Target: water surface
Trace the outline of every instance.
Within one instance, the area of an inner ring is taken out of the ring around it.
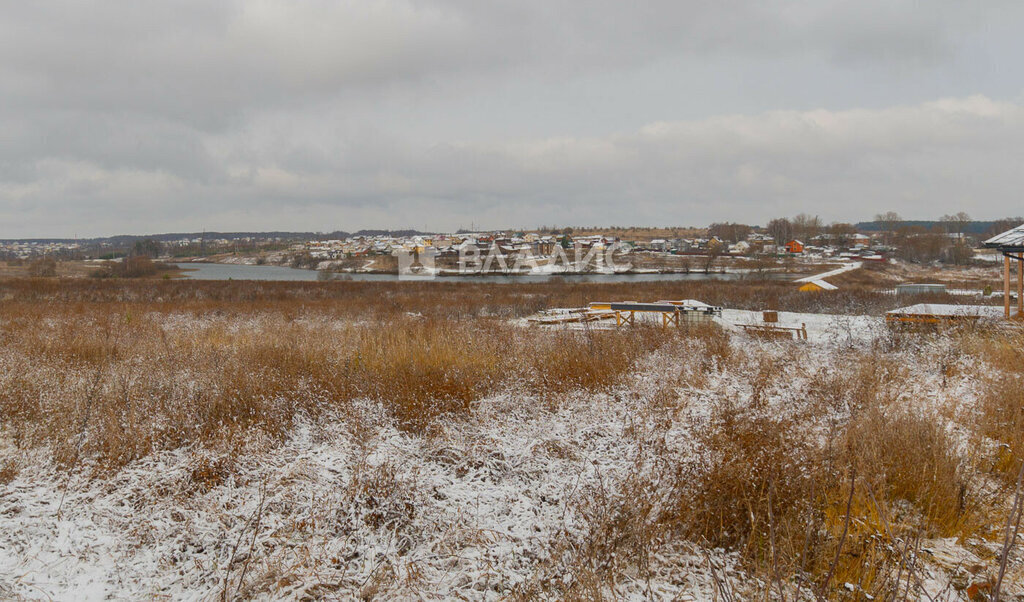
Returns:
[[[643,273],[639,274],[593,274],[577,275],[537,274],[513,276],[509,275],[464,275],[438,276],[433,280],[443,282],[526,283],[561,282],[631,282],[709,280],[734,280],[742,278],[745,274],[731,273]],[[320,273],[314,270],[298,269],[289,267],[206,263],[183,263],[175,265],[184,270],[183,274],[186,279],[203,280],[250,280],[273,281],[318,281]],[[338,279],[358,281],[399,281],[397,274],[344,273],[335,275]],[[789,278],[793,276],[782,274],[768,274],[769,278]]]

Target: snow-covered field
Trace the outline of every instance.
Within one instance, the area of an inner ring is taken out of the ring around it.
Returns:
[[[330,420],[297,420],[283,444],[260,438],[211,447],[192,445],[152,454],[108,475],[92,477],[87,470],[60,471],[48,461],[45,449],[19,450],[5,437],[0,459],[16,459],[18,471],[0,490],[0,598],[79,600],[130,599],[485,599],[586,596],[594,573],[615,574],[599,588],[612,599],[711,600],[762,597],[771,580],[748,571],[737,554],[672,537],[647,542],[645,558],[593,553],[607,564],[590,567],[586,551],[616,545],[618,519],[641,505],[630,485],[636,477],[658,478],[666,463],[699,468],[698,435],[721,400],[763,404],[763,412],[782,416],[830,375],[878,352],[889,333],[879,317],[780,313],[780,325],[807,327],[808,341],[764,341],[746,336],[736,325],[761,322],[760,313],[726,309],[719,321],[731,334],[732,361],[708,356],[699,341],[679,340],[640,358],[631,374],[607,392],[565,394],[551,401],[515,387],[479,401],[468,416],[440,420],[423,435],[400,430],[382,404],[364,400]],[[893,402],[950,419],[951,429],[971,413],[977,393],[978,366],[944,335],[910,349],[885,349],[887,360],[912,375],[894,394]],[[919,542],[910,599],[966,599],[965,588],[991,575],[999,541],[931,537]],[[1019,546],[1014,550],[1004,591],[1024,596]],[[836,597],[858,593],[857,583],[834,583]],[[772,369],[767,391],[755,391],[755,375]],[[671,499],[654,494],[643,502],[663,508]],[[946,360],[959,367],[953,376],[935,366]],[[787,582],[790,600],[796,583]]]

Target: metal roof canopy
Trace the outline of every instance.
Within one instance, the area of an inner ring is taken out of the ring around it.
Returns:
[[[716,313],[721,312],[721,307],[713,306],[694,300],[683,300],[679,301],[667,300],[663,300],[652,303],[633,301],[605,302],[590,302],[588,306],[591,310],[607,310],[626,311],[673,312],[677,311],[688,312],[703,312]]]
[[[1004,317],[1010,318],[1012,314],[1010,300],[1011,290],[1015,287],[1011,286],[1011,264],[1016,261],[1017,281],[1016,285],[1017,299],[1017,318],[1024,318],[1024,224],[1008,231],[993,237],[985,241],[984,245],[989,248],[995,248],[1002,253],[1004,260],[1003,277]]]
[[[1024,223],[1010,230],[997,235],[985,241],[984,246],[988,248],[996,248],[1004,252],[1020,252],[1024,251]]]
[[[822,289],[827,291],[831,291],[838,290],[838,287],[824,280],[820,279],[815,279],[804,282],[804,285],[814,285]]]

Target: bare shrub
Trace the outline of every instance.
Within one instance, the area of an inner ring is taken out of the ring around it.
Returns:
[[[754,566],[768,567],[771,563],[772,555],[768,519],[770,506],[778,528],[786,534],[776,543],[783,548],[776,553],[791,565],[799,558],[803,540],[802,525],[815,494],[816,483],[824,467],[812,433],[805,425],[792,418],[782,419],[761,415],[735,401],[726,400],[715,409],[710,424],[698,434],[702,450],[699,460],[688,466],[680,467],[673,502],[662,519],[695,540],[708,542],[713,546],[741,549]],[[769,490],[773,492],[769,503]]]
[[[809,380],[814,394],[784,412],[762,413],[756,400],[724,399],[715,406],[710,423],[697,434],[701,452],[697,460],[680,466],[672,500],[660,521],[691,540],[739,551],[750,569],[770,583],[803,576],[812,590],[849,582],[875,594],[887,592],[908,551],[901,543],[913,537],[973,534],[981,521],[979,504],[972,497],[969,466],[939,416],[899,408],[892,404],[892,391],[906,375],[890,363],[870,358],[853,359],[842,368]],[[755,378],[764,378],[765,371],[756,368]]]
[[[156,264],[150,257],[143,255],[127,257],[118,262],[112,261],[107,261],[99,268],[90,273],[91,278],[142,278],[156,275],[164,264]]]
[[[57,275],[57,264],[56,260],[50,257],[44,257],[31,261],[28,267],[28,271],[29,275],[36,278],[45,277],[53,277]]]
[[[979,407],[976,417],[978,434],[984,439],[982,448],[995,450],[990,455],[989,468],[994,468],[1008,483],[1016,479],[1017,468],[1024,459],[1024,339],[1020,335],[1000,336],[991,335],[985,336],[967,336],[962,343],[966,354],[977,359],[988,369],[982,373]]]
[[[1007,479],[1011,481],[1015,478],[1016,468],[1024,458],[1024,378],[1018,374],[1000,373],[989,378],[984,382],[979,415],[979,429],[981,434],[999,443],[996,449],[993,467]]]
[[[871,488],[878,500],[903,500],[912,504],[923,516],[925,526],[936,536],[949,536],[969,533],[974,526],[970,521],[975,518],[970,511],[969,467],[965,458],[957,453],[957,445],[945,428],[945,422],[940,416],[903,409],[884,410],[874,405],[854,418],[847,431],[845,445],[864,485]]]

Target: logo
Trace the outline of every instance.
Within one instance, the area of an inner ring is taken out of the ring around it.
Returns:
[[[452,259],[457,259],[457,265],[446,268],[446,273],[462,275],[495,275],[612,274],[631,270],[632,264],[627,261],[632,249],[618,242],[590,241],[584,243],[576,242],[570,245],[552,244],[540,248],[527,244],[479,244],[474,241],[459,246],[451,251]],[[433,246],[418,244],[409,244],[392,252],[397,259],[399,280],[408,281],[434,280],[442,270],[436,266],[440,251]]]
[[[411,248],[404,248],[397,251],[399,280],[415,281],[420,280],[433,280],[437,275],[435,263],[436,250],[432,247],[413,247]]]

